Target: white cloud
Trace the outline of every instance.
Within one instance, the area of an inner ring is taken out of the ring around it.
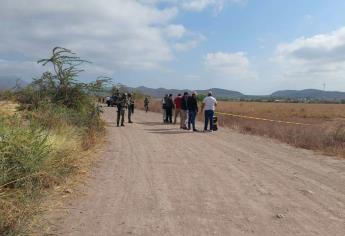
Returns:
[[[183,0],[182,6],[184,9],[194,11],[201,11],[208,7],[212,7],[214,8],[216,12],[220,12],[224,7],[227,4],[236,4],[243,3],[246,1],[244,0],[185,0],[184,2]]]
[[[204,59],[204,63],[207,69],[214,72],[219,76],[223,76],[231,78],[254,78],[256,74],[252,71],[249,59],[246,56],[244,52],[231,53],[217,52],[215,53],[208,53]]]
[[[0,11],[0,30],[1,34],[0,47],[0,58],[6,59],[6,55],[18,55],[26,61],[30,60],[34,63],[38,58],[46,57],[51,49],[55,46],[60,46],[70,48],[84,58],[94,62],[90,67],[94,67],[92,71],[108,73],[120,69],[156,69],[161,67],[162,63],[171,61],[175,55],[174,49],[176,43],[196,40],[184,37],[190,33],[183,25],[177,25],[172,23],[179,11],[177,7],[173,6],[162,9],[153,4],[149,4],[134,0],[76,0],[72,1],[66,0],[36,0],[34,4],[30,1],[24,0],[2,0]],[[21,63],[16,59],[14,63]]]
[[[186,32],[186,30],[184,26],[182,25],[168,25],[165,29],[164,31],[167,36],[167,37],[175,39],[177,38],[178,39],[182,38]]]
[[[341,28],[337,30],[326,34],[321,34],[306,38],[306,37],[299,38],[289,43],[284,43],[279,45],[276,50],[276,56],[275,60],[281,65],[285,78],[290,78],[292,77],[301,79],[301,78],[318,80],[325,79],[335,79],[344,78],[345,74],[345,28]]]
[[[141,2],[147,4],[166,3],[176,6],[178,6],[183,9],[189,11],[202,11],[208,8],[213,8],[216,14],[217,13],[218,13],[223,10],[223,9],[226,5],[233,4],[244,4],[248,1],[246,0],[138,0]]]
[[[176,51],[186,51],[192,49],[196,47],[202,42],[206,40],[206,38],[204,35],[191,32],[188,32],[186,35],[185,39],[175,43],[173,47]]]

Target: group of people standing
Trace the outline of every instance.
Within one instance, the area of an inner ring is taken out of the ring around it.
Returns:
[[[197,96],[196,92],[192,92],[190,95],[188,92],[184,92],[184,95],[178,94],[174,99],[172,94],[166,94],[162,100],[163,118],[164,123],[177,123],[177,118],[180,117],[180,128],[185,130],[189,130],[198,131],[196,128],[196,118],[199,111]],[[117,127],[124,126],[125,116],[126,109],[128,113],[128,123],[133,123],[131,118],[134,113],[134,95],[130,93],[123,93],[117,92],[111,97],[107,97],[107,103],[112,105],[116,105],[117,109]],[[217,105],[217,100],[212,96],[212,92],[209,92],[207,96],[202,101],[201,109],[204,113],[204,132],[208,132],[213,131],[213,120],[215,109]],[[145,111],[148,112],[149,99],[145,96],[144,103]]]
[[[187,91],[183,95],[179,94],[174,99],[172,94],[166,94],[162,100],[163,120],[166,123],[173,123],[173,110],[174,112],[174,124],[176,124],[178,115],[180,118],[180,129],[198,131],[195,126],[197,114],[199,113],[199,110],[196,92],[192,92],[191,96]],[[215,108],[217,105],[217,100],[212,96],[212,92],[209,92],[207,96],[203,99],[201,109],[204,113],[204,131],[209,132],[213,130],[213,119]],[[210,124],[209,128],[208,130],[208,124]]]

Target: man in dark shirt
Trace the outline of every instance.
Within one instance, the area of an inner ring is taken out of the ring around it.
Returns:
[[[180,128],[183,129],[187,129],[186,124],[187,117],[188,111],[188,96],[189,96],[188,92],[184,92],[184,94],[181,100],[181,115]]]
[[[190,130],[192,124],[193,131],[197,131],[196,127],[195,126],[195,122],[198,111],[198,106],[196,96],[196,92],[194,92],[193,91],[192,96],[188,97],[187,103],[188,105],[188,130]]]
[[[172,94],[170,94],[166,101],[166,123],[172,123],[172,119],[174,104],[172,97]]]

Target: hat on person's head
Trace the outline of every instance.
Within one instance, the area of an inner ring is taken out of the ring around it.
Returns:
[[[174,95],[170,94],[169,93],[169,97],[172,97]]]
[[[212,96],[212,91],[209,91],[208,94],[208,96]]]
[[[178,96],[181,96],[181,93],[179,93]]]
[[[198,92],[194,91],[193,90],[192,95],[197,95],[197,93]]]
[[[188,92],[184,92],[184,96],[188,95]]]

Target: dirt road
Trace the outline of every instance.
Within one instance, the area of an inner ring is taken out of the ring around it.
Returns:
[[[263,138],[235,133],[227,130],[211,133],[194,133],[180,131],[177,126],[161,124],[161,115],[139,111],[134,114],[135,123],[124,128],[116,128],[114,122],[115,108],[106,108],[104,116],[107,123],[107,140],[103,150],[98,153],[100,156],[99,165],[94,169],[86,186],[81,187],[82,195],[69,206],[69,214],[58,221],[58,235],[155,235],[159,236],[170,235],[231,235],[235,236],[248,235],[294,235],[345,236],[345,161],[317,155],[305,150],[298,149]]]

